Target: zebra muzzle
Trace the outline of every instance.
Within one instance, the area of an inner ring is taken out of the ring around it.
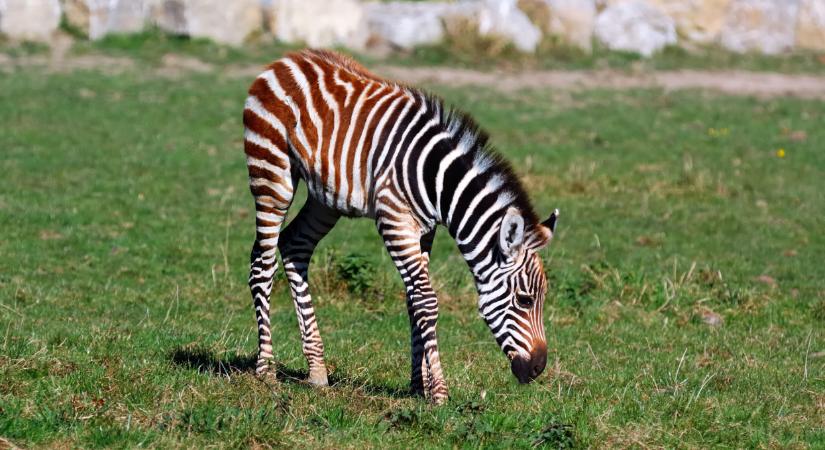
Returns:
[[[531,382],[543,372],[546,366],[547,354],[546,344],[533,349],[529,359],[518,356],[511,360],[511,370],[520,383],[525,384]]]

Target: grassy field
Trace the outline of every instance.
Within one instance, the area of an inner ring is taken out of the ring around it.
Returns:
[[[249,81],[198,74],[172,81],[140,73],[111,78],[91,71],[50,76],[30,68],[0,77],[0,437],[25,447],[396,447],[825,447],[825,233],[824,103],[795,99],[759,100],[697,92],[625,91],[496,93],[491,90],[430,88],[475,115],[523,176],[539,211],[563,210],[559,235],[544,255],[551,286],[545,313],[550,358],[547,371],[533,385],[518,385],[477,311],[470,275],[446,233],[437,236],[432,267],[441,302],[440,342],[452,399],[442,408],[408,396],[408,325],[400,281],[369,220],[341,222],[316,253],[313,270],[317,309],[333,385],[319,391],[299,382],[305,371],[294,311],[282,277],[273,294],[273,326],[280,381],[262,383],[251,374],[256,349],[255,322],[245,279],[254,226],[241,145],[240,111]]]
[[[454,66],[487,70],[495,69],[514,70],[540,70],[544,69],[569,70],[608,69],[634,71],[696,69],[722,70],[729,69],[791,73],[825,74],[825,56],[820,52],[804,51],[774,56],[764,56],[756,54],[737,54],[712,46],[695,48],[689,51],[678,47],[669,47],[647,59],[631,53],[611,51],[595,42],[591,54],[566,46],[550,38],[543,40],[534,54],[524,54],[496,40],[473,37],[476,33],[468,31],[457,36],[451,34],[444,44],[420,47],[412,50],[391,53],[382,58],[372,53],[356,54],[358,60],[373,64],[390,64],[414,66]],[[299,47],[272,42],[263,36],[244,45],[242,49],[225,47],[203,39],[191,39],[169,36],[154,29],[137,35],[112,35],[95,42],[77,41],[71,50],[73,54],[101,53],[138,59],[145,63],[157,63],[170,51],[191,55],[207,62],[220,65],[235,64],[261,64],[272,59],[272,55]],[[46,52],[46,48],[28,45],[8,51],[14,53]]]

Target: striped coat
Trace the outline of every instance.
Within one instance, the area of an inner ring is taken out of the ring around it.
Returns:
[[[266,374],[272,354],[269,306],[273,275],[277,267],[276,252],[280,251],[295,306],[312,384],[327,385],[322,343],[308,285],[308,266],[313,250],[341,216],[372,218],[406,286],[412,349],[412,389],[439,404],[447,398],[447,388],[441,368],[436,335],[438,304],[428,274],[429,255],[437,225],[443,225],[454,239],[472,271],[479,294],[479,310],[511,364],[512,371],[522,383],[538,377],[547,362],[542,312],[547,280],[537,251],[548,244],[554,233],[557,211],[545,222],[539,221],[525,192],[509,165],[488,148],[487,138],[468,116],[445,108],[440,100],[419,90],[379,78],[346,57],[327,51],[306,50],[277,60],[252,83],[244,110],[245,146],[251,191],[256,205],[256,237],[251,256],[250,284],[259,328],[259,356],[256,372]],[[300,179],[305,181],[310,196],[290,225],[281,228]]]

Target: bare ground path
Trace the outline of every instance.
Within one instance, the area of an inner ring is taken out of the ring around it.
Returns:
[[[735,95],[755,96],[765,98],[788,96],[825,100],[825,76],[817,75],[773,73],[769,72],[688,70],[634,72],[611,70],[574,70],[510,71],[483,71],[445,67],[407,67],[386,65],[372,68],[380,75],[412,84],[429,83],[451,86],[482,86],[504,91],[513,91],[521,89],[557,89],[561,90],[661,88],[667,90],[700,89]],[[230,77],[251,78],[261,72],[263,65],[240,65],[218,66],[184,55],[168,54],[162,58],[160,65],[147,68],[132,59],[95,54],[71,56],[65,54],[13,57],[0,53],[0,73],[13,71],[22,68],[39,68],[51,72],[68,72],[80,70],[97,70],[113,74],[138,71],[161,77],[177,78],[192,73],[210,73]]]
[[[734,95],[750,95],[762,97],[772,97],[789,96],[825,99],[825,76],[738,71],[704,71],[690,70],[631,73],[612,70],[594,71],[542,71],[512,72],[487,72],[450,68],[425,68],[383,67],[375,70],[389,77],[412,83],[430,82],[438,84],[460,86],[470,85],[487,86],[506,91],[534,88],[577,89],[613,89],[662,88],[666,90],[703,89]]]

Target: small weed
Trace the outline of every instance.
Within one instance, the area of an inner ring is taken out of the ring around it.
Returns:
[[[335,267],[338,275],[346,284],[350,292],[355,293],[364,293],[372,289],[375,285],[376,268],[372,262],[362,254],[355,253],[351,253],[336,259]]]
[[[478,446],[479,442],[490,436],[495,435],[497,429],[483,418],[473,417],[472,419],[460,422],[454,429],[455,436],[454,437],[455,441],[473,446]]]
[[[813,303],[812,308],[812,316],[817,319],[821,321],[825,321],[825,300],[820,300]]]
[[[460,405],[456,408],[457,412],[464,414],[476,414],[485,411],[485,404],[481,402],[473,400],[474,401],[469,401]]]
[[[575,448],[576,444],[574,430],[572,425],[562,423],[552,422],[541,431],[533,442],[533,447],[564,449],[568,449]]]
[[[399,408],[399,409],[389,412],[384,417],[384,421],[389,428],[402,428],[409,427],[420,421],[420,413],[417,409],[403,408]]]

